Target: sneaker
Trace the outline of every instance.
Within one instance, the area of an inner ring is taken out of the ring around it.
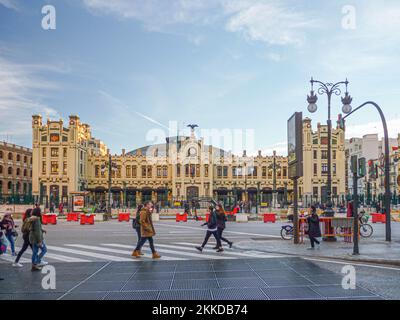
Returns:
[[[212,249],[215,250],[219,249],[217,246]]]
[[[41,268],[37,265],[32,265],[31,271],[33,272],[37,271],[41,271]]]
[[[24,266],[20,263],[13,263],[12,265],[13,267],[17,267],[20,268]]]
[[[48,265],[48,262],[44,261],[42,261],[37,265],[41,267],[44,266]]]
[[[230,242],[229,244],[229,248],[232,248],[233,244],[233,242]]]
[[[222,248],[222,247],[220,248],[215,252],[219,252],[217,253],[222,252],[225,250]]]
[[[202,252],[203,250],[203,248],[201,247],[195,247],[198,251]]]

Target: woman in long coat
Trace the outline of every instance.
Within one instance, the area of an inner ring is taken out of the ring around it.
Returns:
[[[320,242],[315,238],[319,238],[322,236],[320,227],[318,214],[317,214],[315,205],[314,207],[313,205],[311,208],[311,216],[307,216],[308,228],[308,234],[310,239],[311,245],[312,246],[308,249],[314,249],[315,247],[315,243],[317,244],[319,249]]]

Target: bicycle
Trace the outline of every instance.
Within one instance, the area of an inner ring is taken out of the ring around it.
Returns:
[[[294,235],[294,229],[293,225],[285,225],[281,227],[281,229],[280,233],[283,240],[289,240],[293,239]],[[292,222],[293,222],[293,215],[289,215],[288,218],[289,221]]]
[[[371,237],[374,231],[372,225],[368,224],[369,216],[363,211],[359,213],[359,232],[360,236],[364,238],[368,238]],[[344,227],[337,227],[336,232],[338,234],[345,232]]]

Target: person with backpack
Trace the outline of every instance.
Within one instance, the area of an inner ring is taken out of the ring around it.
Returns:
[[[141,255],[141,249],[147,240],[149,241],[150,248],[152,252],[152,259],[158,259],[162,257],[155,251],[153,236],[156,234],[152,220],[153,204],[150,200],[144,204],[144,207],[140,211],[140,224],[141,238],[132,254],[133,257],[139,258]]]
[[[133,218],[132,226],[135,230],[137,234],[137,246],[138,246],[141,239],[141,234],[140,217],[140,213],[143,208],[143,206],[141,203],[137,208],[136,215],[134,219]],[[139,255],[144,255],[139,249]],[[134,252],[133,251],[132,256],[134,256]]]
[[[32,223],[31,217],[32,215],[32,209],[27,209],[23,217],[23,223],[21,229],[23,241],[23,245],[17,256],[15,262],[11,265],[14,267],[23,267],[23,265],[19,262],[23,254],[27,249],[30,246],[32,250],[32,246],[29,241],[29,235]]]
[[[11,211],[6,211],[6,212],[2,220],[2,225],[5,231],[4,232],[5,236],[7,239],[10,245],[11,251],[11,255],[13,256],[17,256],[16,252],[15,251],[15,238],[17,238],[18,234],[16,230],[15,230],[17,226],[16,226],[12,217],[12,215]]]
[[[220,204],[216,206],[217,220],[217,226],[218,238],[219,238],[221,242],[221,247],[222,245],[222,241],[228,243],[229,247],[232,248],[233,242],[230,241],[222,236],[223,232],[226,227],[226,223],[227,219],[225,211],[222,206]],[[217,245],[214,249],[218,249]]]
[[[218,235],[217,220],[217,216],[216,212],[213,207],[209,207],[209,211],[210,213],[208,221],[201,226],[208,226],[205,238],[201,246],[197,247],[195,247],[198,251],[202,252],[208,241],[211,235],[213,235],[216,240],[217,243],[216,248],[218,248],[216,252],[222,252],[224,251],[222,247],[220,239]]]
[[[45,244],[43,234],[47,232],[42,229],[41,216],[41,211],[39,207],[33,209],[31,218],[32,222],[29,235],[29,241],[32,246],[32,267],[31,271],[40,271],[42,266],[49,264],[42,260],[47,251],[47,248]],[[39,250],[41,251],[39,255]]]

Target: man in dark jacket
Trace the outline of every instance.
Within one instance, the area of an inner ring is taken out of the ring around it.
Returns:
[[[201,252],[202,252],[212,234],[215,238],[217,243],[216,248],[218,248],[219,249],[215,252],[223,252],[222,244],[218,235],[217,220],[217,214],[213,207],[209,208],[210,213],[208,221],[201,226],[203,226],[207,225],[208,229],[204,240],[202,246],[198,247],[195,248]]]
[[[319,249],[320,242],[315,238],[317,238],[321,237],[321,233],[318,215],[316,211],[316,207],[312,205],[311,210],[311,216],[307,216],[308,228],[308,234],[310,239],[311,245],[311,247],[307,249],[311,249],[311,250],[315,248],[315,243],[317,243]]]

